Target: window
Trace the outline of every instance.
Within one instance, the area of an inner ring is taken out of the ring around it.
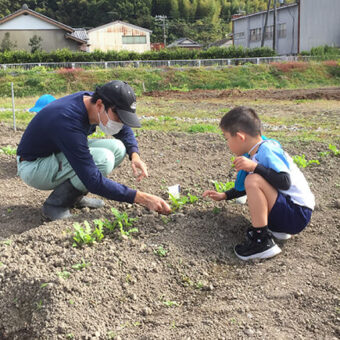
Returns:
[[[273,37],[274,26],[272,24],[271,26],[267,26],[265,30],[265,39],[272,39]]]
[[[240,33],[236,33],[235,32],[234,37],[235,40],[244,39],[245,35],[245,33],[243,32],[238,32]]]
[[[122,43],[125,44],[146,44],[146,36],[122,36]]]
[[[261,33],[262,29],[261,28],[257,28],[255,29],[251,29],[250,32],[250,41],[257,41],[261,40]]]
[[[284,24],[279,24],[278,27],[278,37],[281,38],[286,38],[287,34],[287,30],[286,23],[282,23]]]

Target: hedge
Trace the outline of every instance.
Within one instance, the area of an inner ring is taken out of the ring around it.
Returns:
[[[123,51],[112,51],[104,52],[97,50],[93,52],[73,52],[67,49],[58,50],[51,52],[37,51],[32,53],[25,51],[7,51],[0,53],[0,64],[23,63],[52,62],[89,62],[112,61],[143,60],[168,60],[191,59],[209,59],[232,58],[268,57],[275,56],[275,52],[271,49],[266,47],[261,48],[247,49],[232,46],[228,48],[212,47],[207,50],[173,49],[165,49],[158,51],[149,51],[142,53]]]

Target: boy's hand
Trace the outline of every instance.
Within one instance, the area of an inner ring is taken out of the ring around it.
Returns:
[[[255,169],[257,165],[257,163],[248,158],[247,158],[243,156],[239,156],[238,158],[237,156],[233,162],[237,171],[242,170],[243,170],[247,172],[254,172]]]
[[[202,196],[204,197],[208,197],[216,201],[226,200],[226,194],[224,192],[222,193],[217,192],[213,190],[206,190],[203,194]]]

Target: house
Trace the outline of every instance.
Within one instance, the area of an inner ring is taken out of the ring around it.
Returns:
[[[6,37],[6,32],[10,40],[16,47],[12,49],[31,51],[30,39],[36,36],[41,38],[40,45],[42,50],[49,52],[58,49],[67,48],[73,51],[77,51],[81,50],[85,51],[88,44],[87,40],[86,31],[83,29],[75,29],[69,26],[63,24],[55,20],[43,15],[28,8],[27,5],[23,5],[21,9],[5,17],[0,20],[0,43]]]
[[[233,40],[230,38],[225,38],[220,40],[219,40],[212,43],[208,45],[208,48],[213,47],[220,47],[227,48],[233,45]]]
[[[153,31],[132,24],[120,21],[116,21],[88,30],[87,33],[89,40],[89,51],[100,50],[105,52],[111,50],[119,51],[124,50],[142,53],[151,49],[150,44],[150,35]]]
[[[199,49],[203,46],[189,38],[181,38],[177,40],[168,45],[167,48],[180,48],[195,49]]]
[[[275,50],[280,55],[288,55],[300,53],[302,51],[308,51],[312,48],[322,45],[328,45],[340,47],[340,33],[339,24],[340,0],[297,0],[295,4],[284,5],[277,8],[276,27],[276,43]],[[264,11],[248,15],[236,17],[232,18],[233,30],[233,44],[236,46],[242,46],[248,48],[260,47],[262,38],[266,14],[268,12]],[[272,8],[269,13],[265,34],[264,46],[273,47],[274,17],[274,11]]]

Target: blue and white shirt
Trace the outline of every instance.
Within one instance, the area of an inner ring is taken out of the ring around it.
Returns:
[[[265,140],[260,145],[256,153],[251,158],[253,161],[262,165],[267,168],[271,168],[277,172],[284,172],[289,173],[291,181],[291,187],[287,190],[278,190],[286,195],[290,196],[291,200],[298,205],[307,207],[313,210],[315,206],[315,198],[303,174],[294,162],[292,158],[282,148],[279,143],[273,140]]]

